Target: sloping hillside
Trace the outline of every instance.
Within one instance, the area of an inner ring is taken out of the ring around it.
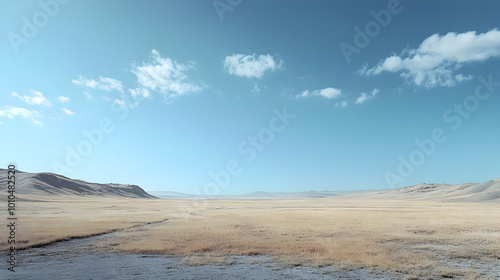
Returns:
[[[377,191],[369,191],[357,194],[347,195],[344,197],[349,198],[377,198],[381,199],[424,200],[438,201],[461,202],[493,202],[500,203],[500,179],[492,180],[485,183],[471,183],[455,185],[441,184],[423,184],[396,189]]]
[[[71,179],[64,176],[52,173],[29,173],[16,171],[16,194],[51,196],[67,195],[84,196],[108,196],[139,198],[156,198],[145,191],[137,185],[115,184],[102,184],[85,182],[85,181]],[[4,190],[7,185],[7,171],[4,169],[0,169],[0,190]]]

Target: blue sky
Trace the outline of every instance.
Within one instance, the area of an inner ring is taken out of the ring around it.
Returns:
[[[149,191],[174,191],[204,194],[235,194],[256,191],[277,191],[379,189],[408,186],[425,182],[446,183],[481,182],[498,178],[500,97],[500,22],[498,1],[401,1],[69,1],[0,1],[0,64],[0,164],[5,167],[14,161],[21,170],[32,172],[53,172],[88,181],[137,184]]]

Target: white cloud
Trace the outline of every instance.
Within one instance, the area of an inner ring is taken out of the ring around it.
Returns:
[[[259,84],[255,84],[253,89],[250,91],[253,93],[259,93],[261,92],[261,88],[257,85]]]
[[[129,93],[130,92],[132,97],[135,98],[142,97],[146,98],[150,98],[151,95],[149,90],[145,88],[137,88],[133,89],[129,89]]]
[[[455,79],[460,82],[461,81],[467,81],[472,79],[474,77],[471,75],[465,76],[461,74],[459,74],[455,76]]]
[[[16,107],[11,107],[7,106],[4,110],[0,110],[0,116],[5,117],[5,116],[9,118],[14,120],[16,117],[20,117],[28,120],[35,124],[39,125],[43,125],[43,123],[39,120],[41,116],[40,112],[24,108]]]
[[[138,82],[142,89],[137,88],[130,92],[138,96],[143,96],[150,93],[148,90],[163,92],[167,98],[173,98],[178,96],[185,95],[200,91],[201,87],[190,81],[186,73],[189,70],[193,68],[193,66],[179,63],[169,58],[162,58],[157,50],[152,50],[153,63],[145,63],[141,66],[134,66],[131,71],[136,75]]]
[[[97,81],[93,79],[88,79],[84,76],[80,75],[77,79],[72,80],[72,83],[81,86],[89,87],[94,89],[110,91],[115,90],[122,92],[123,92],[123,86],[121,82],[115,79],[103,77],[99,77],[99,81]]]
[[[261,78],[266,71],[273,71],[282,67],[282,60],[277,61],[270,54],[256,56],[256,54],[249,55],[239,54],[234,54],[230,56],[226,56],[223,62],[225,69],[232,75],[250,78],[254,77],[257,78]]]
[[[113,100],[109,97],[107,96],[102,96],[102,100],[107,101],[108,102]]]
[[[363,65],[357,72],[359,75],[367,75],[368,65],[367,63]]]
[[[310,94],[308,90],[303,91],[301,94],[296,95],[296,98],[305,98],[310,96]]]
[[[334,88],[326,88],[319,91],[319,95],[320,95],[328,99],[336,98],[340,96],[342,94],[341,90]]]
[[[63,96],[59,96],[57,99],[59,100],[59,102],[63,103],[67,103],[71,100],[69,99],[71,98]]]
[[[362,92],[358,98],[356,99],[355,104],[359,104],[363,103],[367,100],[373,98],[378,92],[379,94],[379,89],[375,88],[375,90],[374,88],[370,94],[369,94]]]
[[[115,99],[113,102],[117,104],[121,107],[125,107],[126,105],[126,104],[123,100]]]
[[[62,108],[62,111],[67,115],[71,115],[69,116],[74,115],[75,115],[75,112],[72,111],[66,108]]]
[[[296,95],[296,98],[305,98],[313,96],[321,96],[328,99],[334,99],[339,97],[342,95],[342,91],[340,89],[334,88],[327,88],[319,90],[315,90],[311,92],[307,90],[304,91],[300,94]]]
[[[477,62],[481,62],[491,58],[500,56],[500,30],[494,29],[489,32],[478,34],[474,31],[460,33],[450,32],[443,36],[435,34],[425,39],[417,49],[407,49],[402,51],[401,55],[393,55],[383,60],[376,66],[370,69],[365,66],[358,72],[363,75],[377,75],[385,71],[389,72],[398,73],[404,78],[413,82],[418,86],[432,87],[439,86],[452,86],[461,81],[470,80],[473,76],[466,76],[454,73],[466,64]]]
[[[339,107],[343,108],[347,106],[348,104],[348,102],[346,101],[340,101],[342,102],[338,102],[334,105],[337,107]]]
[[[12,92],[12,95],[19,98],[23,100],[27,103],[33,105],[53,106],[52,105],[52,104],[48,99],[44,97],[43,93],[39,92],[40,91],[33,90],[29,90],[32,94],[31,96],[25,95],[26,96],[21,96],[16,92]]]
[[[83,92],[83,93],[88,100],[92,100],[94,97],[94,96],[86,91]]]
[[[366,93],[362,92],[360,96],[356,99],[355,104],[360,104],[367,100],[369,98]]]

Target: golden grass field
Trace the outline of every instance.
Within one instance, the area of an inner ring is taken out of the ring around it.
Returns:
[[[498,264],[500,257],[500,204],[484,203],[445,203],[416,201],[331,199],[240,201],[211,201],[201,209],[194,209],[190,200],[144,199],[101,199],[53,198],[49,201],[19,201],[18,206],[18,247],[29,247],[74,237],[98,234],[116,230],[110,237],[96,245],[98,250],[177,255],[183,257],[188,264],[225,263],[225,255],[271,255],[277,261],[293,265],[332,266],[332,270],[355,269],[360,267],[377,268],[418,277],[433,275],[471,279],[479,279],[479,273],[471,267],[475,264]],[[471,265],[457,267],[452,264],[457,262]],[[4,250],[7,245],[3,239],[1,245]]]

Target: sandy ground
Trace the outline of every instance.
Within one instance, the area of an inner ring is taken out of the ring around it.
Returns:
[[[28,279],[133,279],[201,279],[227,280],[244,279],[372,279],[401,279],[401,274],[399,277],[383,271],[371,269],[358,269],[338,272],[329,267],[299,266],[290,266],[273,262],[269,256],[226,256],[226,264],[187,265],[185,259],[173,256],[148,254],[109,253],[96,248],[94,244],[105,239],[113,238],[114,232],[97,236],[59,242],[37,248],[26,249],[18,252],[19,265],[15,273],[5,273],[9,279],[15,280]]]

